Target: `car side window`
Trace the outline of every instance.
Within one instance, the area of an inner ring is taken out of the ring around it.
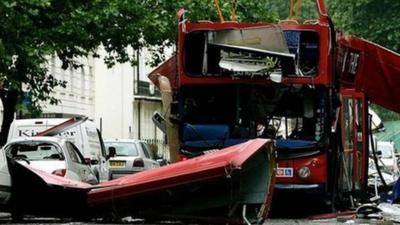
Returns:
[[[79,150],[74,144],[70,142],[66,142],[67,147],[69,155],[70,155],[72,161],[80,164],[84,164],[84,159]]]
[[[151,154],[147,145],[148,144],[142,143],[141,144],[141,145],[145,155],[146,155],[146,158],[152,159]]]

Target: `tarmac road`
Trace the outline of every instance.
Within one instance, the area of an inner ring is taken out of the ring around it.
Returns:
[[[352,219],[338,219],[334,219],[318,220],[296,219],[268,219],[263,223],[266,225],[328,225],[349,224],[362,225],[368,224],[385,225],[390,225],[394,223],[387,221],[368,220]],[[55,218],[26,218],[20,222],[13,222],[7,213],[0,213],[0,223],[13,224],[36,225],[48,224],[57,225],[80,225],[91,224],[95,225],[99,224],[102,225],[125,224],[134,224],[147,225],[142,223],[142,221],[135,221],[137,222],[131,220],[120,223],[107,224],[103,223],[93,222],[72,222],[67,220],[63,220]],[[184,225],[180,223],[171,223],[165,222],[164,225]],[[195,225],[194,223],[190,225]]]
[[[271,218],[267,219],[264,224],[269,225],[302,225],[300,224],[309,225],[318,225],[355,224],[359,225],[364,224],[391,225],[393,223],[389,221],[365,220],[355,219],[350,216],[344,216],[340,218],[318,220],[298,219],[301,218],[307,218],[310,216],[325,214],[330,212],[330,207],[318,198],[314,199],[308,198],[305,199],[298,196],[300,195],[291,194],[279,195],[279,193],[274,194],[273,203],[269,214]],[[105,225],[105,223],[93,222],[73,222],[70,220],[64,220],[53,218],[24,218],[23,224],[27,225],[48,224],[78,225],[83,224],[100,224]],[[22,224],[13,222],[8,214],[4,213],[0,213],[0,223],[15,224]],[[128,219],[123,223],[118,224],[135,224],[146,225],[140,220],[136,220]],[[183,225],[182,223],[166,222],[163,225]]]
[[[382,225],[390,225],[394,223],[387,221],[373,221],[357,220],[339,221],[335,219],[323,220],[313,220],[315,221],[310,220],[298,219],[300,220],[292,219],[270,219],[263,224],[268,225],[324,225],[352,224],[359,225],[371,224]],[[0,223],[14,224],[35,225],[49,224],[72,225],[78,225],[91,224],[95,225],[97,224],[104,225],[108,225],[103,223],[98,223],[90,222],[92,223],[84,222],[69,222],[57,220],[51,219],[53,220],[43,219],[31,219],[29,220],[25,220],[19,223],[14,223],[9,220],[0,220]],[[141,223],[118,223],[121,224],[134,224],[147,225]],[[170,224],[171,223],[162,223],[165,225],[175,225],[174,223]],[[177,225],[183,225],[182,223]],[[191,224],[194,225],[196,224]]]

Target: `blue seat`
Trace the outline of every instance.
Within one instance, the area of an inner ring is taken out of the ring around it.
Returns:
[[[234,146],[232,145],[234,145],[243,143],[249,140],[250,139],[227,139],[224,143],[224,147]]]
[[[224,142],[229,136],[229,126],[220,124],[199,124],[193,125],[189,124],[185,124],[182,129],[181,138],[182,143],[183,147],[199,149],[200,148],[210,148],[219,147],[223,146]]]
[[[276,140],[276,147],[282,149],[291,149],[304,148],[308,148],[315,147],[317,143],[316,141],[299,140],[291,139],[280,139]]]

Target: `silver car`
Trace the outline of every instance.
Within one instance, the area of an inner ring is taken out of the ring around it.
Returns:
[[[80,181],[92,184],[97,184],[98,180],[89,165],[89,160],[85,160],[78,148],[71,142],[63,138],[55,137],[27,137],[23,138],[18,138],[11,141],[4,147],[6,155],[16,160],[21,163],[46,172],[73,180]]]
[[[114,179],[120,177],[149,169],[155,168],[160,166],[159,163],[155,160],[153,155],[147,143],[143,141],[136,140],[130,139],[115,139],[111,140],[105,140],[105,145],[109,156],[110,154],[109,164],[110,162],[110,179]]]

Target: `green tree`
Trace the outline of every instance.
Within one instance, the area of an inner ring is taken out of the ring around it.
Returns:
[[[346,0],[329,0],[328,3],[331,17],[332,17],[337,28],[342,30],[350,34],[372,41],[396,52],[400,52],[400,20],[397,13],[400,11],[400,1],[394,0],[364,0],[360,1]],[[393,120],[400,120],[400,114],[386,109],[377,105],[372,105],[372,107],[384,121]]]
[[[61,59],[64,69],[81,66],[74,60],[80,56],[95,56],[98,48],[101,44],[108,53],[104,60],[110,67],[117,62],[135,61],[135,56],[128,51],[128,47],[139,49],[145,46],[157,46],[170,45],[169,39],[170,33],[174,28],[164,23],[163,12],[151,10],[158,6],[152,1],[104,0],[95,0],[91,1],[81,0],[1,0],[0,5],[0,54],[0,97],[3,104],[4,114],[0,138],[0,146],[5,143],[10,124],[13,119],[17,103],[23,99],[27,92],[31,99],[31,110],[40,110],[42,102],[47,101],[53,104],[59,102],[51,94],[54,88],[59,85],[64,86],[65,82],[54,78],[47,70],[47,59],[53,55],[57,56]]]
[[[400,52],[400,42],[398,41],[400,38],[400,20],[398,16],[398,13],[400,9],[400,1],[394,0],[361,0],[357,1],[351,0],[328,0],[328,4],[331,16],[337,27],[348,33],[361,37],[381,45],[397,52]]]

